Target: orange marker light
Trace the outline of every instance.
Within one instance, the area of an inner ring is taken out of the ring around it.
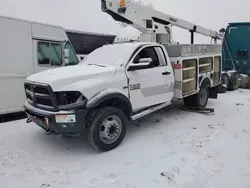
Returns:
[[[120,7],[126,7],[126,0],[120,0]]]

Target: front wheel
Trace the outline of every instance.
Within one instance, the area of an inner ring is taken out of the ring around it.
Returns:
[[[97,149],[103,151],[109,151],[115,149],[123,140],[125,136],[126,132],[127,123],[127,119],[123,112],[120,110],[116,108],[112,107],[106,107],[101,109],[96,113],[96,114],[94,119],[89,129],[88,135],[88,139],[89,143]]]

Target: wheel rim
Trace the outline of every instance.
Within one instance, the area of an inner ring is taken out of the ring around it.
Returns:
[[[200,102],[201,106],[205,105],[207,98],[207,94],[208,96],[207,91],[205,88],[201,88],[200,91]]]
[[[118,116],[112,115],[104,119],[100,127],[99,131],[99,135],[102,142],[106,144],[111,144],[115,142],[120,136],[122,131],[122,122]]]

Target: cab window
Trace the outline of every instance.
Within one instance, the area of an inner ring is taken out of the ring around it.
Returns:
[[[159,66],[160,64],[157,54],[154,47],[147,47],[143,49],[142,49],[135,58],[134,61],[134,63],[139,63],[139,60],[142,58],[151,58],[152,60],[152,65],[149,67],[147,68],[151,68]]]
[[[160,47],[155,47],[156,52],[159,58],[159,62],[160,66],[166,66],[167,65],[167,61],[164,53],[162,48]]]

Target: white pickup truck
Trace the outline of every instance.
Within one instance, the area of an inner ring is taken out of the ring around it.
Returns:
[[[221,57],[219,45],[163,45],[151,42],[134,42],[118,44],[105,45],[90,53],[83,62],[75,66],[65,67],[44,71],[30,76],[26,79],[25,86],[25,91],[27,99],[24,106],[24,109],[30,119],[50,134],[78,136],[87,131],[89,142],[97,149],[104,151],[108,151],[117,147],[124,139],[126,132],[128,121],[134,120],[160,109],[170,105],[173,98],[179,99],[183,99],[185,105],[192,106],[205,107],[209,98],[217,98],[217,87],[220,83],[221,79]]]

